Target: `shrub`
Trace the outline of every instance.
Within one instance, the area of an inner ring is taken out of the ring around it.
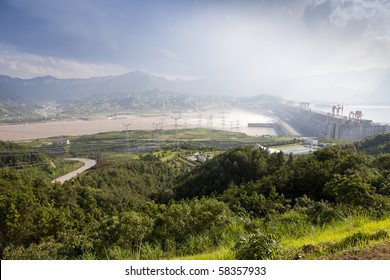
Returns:
[[[281,258],[282,248],[279,241],[275,237],[273,234],[265,234],[259,231],[257,231],[243,237],[236,243],[235,248],[236,258],[242,260],[259,260],[268,259],[273,260]]]
[[[340,215],[340,210],[335,209],[330,203],[322,201],[318,202],[313,202],[307,209],[306,213],[308,214],[310,221],[314,224],[321,225],[329,223],[333,220],[337,220],[341,214]]]
[[[355,173],[343,175],[337,174],[334,175],[333,179],[325,184],[324,193],[334,198],[336,202],[341,203],[348,204],[354,206],[368,206],[372,205],[374,199],[373,195],[374,191],[371,187],[362,177],[359,173],[355,172]]]
[[[6,247],[4,251],[3,259],[16,260],[54,260],[60,258],[58,253],[63,245],[60,243],[56,243],[53,239],[48,241],[39,243],[39,244],[32,243],[31,245],[26,248],[22,246],[14,247]]]

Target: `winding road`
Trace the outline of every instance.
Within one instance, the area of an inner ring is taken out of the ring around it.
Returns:
[[[74,177],[96,165],[96,160],[84,158],[65,158],[65,160],[78,161],[82,162],[85,164],[83,166],[75,170],[60,177],[53,180],[52,179],[52,183],[58,182],[62,184],[63,183],[68,180],[72,179]]]

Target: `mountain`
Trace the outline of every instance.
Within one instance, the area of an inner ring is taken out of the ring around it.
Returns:
[[[6,99],[14,100],[45,101],[59,101],[72,100],[100,95],[111,95],[136,92],[141,93],[145,91],[157,89],[163,91],[168,91],[189,94],[199,96],[221,95],[230,96],[244,96],[260,94],[257,88],[247,83],[207,79],[201,79],[189,81],[181,80],[176,80],[172,81],[165,78],[137,71],[117,76],[96,77],[85,79],[60,79],[50,76],[39,77],[30,79],[23,79],[0,75],[0,101]]]
[[[97,77],[85,79],[60,79],[50,76],[40,77],[29,79],[12,78],[7,76],[0,76],[0,97],[13,100],[18,99],[24,99],[34,101],[59,101],[83,98],[95,95],[130,92],[140,92],[153,89],[167,90],[176,91],[174,83],[162,77],[155,76],[141,72],[134,72],[118,76]]]
[[[390,105],[390,69],[370,69],[363,71],[353,71],[341,73],[332,73],[321,75],[302,77],[289,80],[279,85],[273,89],[273,93],[288,99],[311,101],[321,101],[333,103],[356,104],[379,105]]]
[[[0,101],[18,101],[22,100],[39,102],[46,101],[67,101],[104,95],[114,97],[154,90],[167,91],[188,94],[194,96],[234,96],[239,97],[263,94],[270,94],[293,100],[310,102],[321,101],[331,103],[379,105],[390,105],[390,69],[369,69],[364,71],[353,71],[341,73],[332,73],[321,75],[301,77],[278,83],[275,87],[270,90],[261,89],[261,85],[237,81],[230,81],[206,79],[201,79],[189,81],[181,80],[172,81],[165,78],[138,71],[116,76],[97,77],[85,79],[60,79],[50,76],[40,77],[29,79],[12,78],[8,76],[0,76]]]

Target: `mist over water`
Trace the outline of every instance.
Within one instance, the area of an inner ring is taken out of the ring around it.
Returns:
[[[194,128],[192,127],[214,129],[245,133],[245,134],[253,136],[268,135],[277,135],[273,128],[248,127],[248,123],[271,123],[275,121],[273,117],[264,115],[259,113],[251,112],[240,110],[233,109],[233,110],[210,112],[201,113],[190,118],[181,120],[181,124],[187,126],[187,128]]]

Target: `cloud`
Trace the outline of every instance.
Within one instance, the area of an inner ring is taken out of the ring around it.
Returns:
[[[264,0],[241,1],[237,0],[183,1],[172,0],[92,1],[9,0],[6,6],[0,1],[0,44],[11,47],[0,53],[0,71],[18,76],[16,68],[21,70],[20,75],[26,76],[51,74],[64,77],[81,75],[85,77],[110,71],[114,74],[126,69],[133,69],[175,77],[198,77],[250,81],[259,86],[290,77],[327,72],[390,66],[389,49],[390,26],[389,1],[371,0],[347,0],[343,1],[327,0],[310,1]]]
[[[312,2],[306,6],[303,16],[307,29],[311,32],[311,37],[313,42],[317,42],[316,48],[318,52],[322,52],[326,58],[321,62],[339,71],[354,70],[361,70],[374,67],[389,67],[390,55],[388,51],[390,48],[390,1],[386,0],[318,0]]]
[[[388,27],[388,23],[390,23],[390,1],[375,0],[377,1],[350,0],[348,1],[333,1],[333,11],[330,17],[331,23],[338,27],[347,27],[349,24],[357,22],[363,22],[366,29],[378,33],[385,32],[387,36],[390,30],[384,30],[384,27]]]
[[[321,25],[329,28],[333,28],[331,31],[335,34],[343,34],[350,32],[354,35],[358,36],[365,35],[369,35],[373,38],[380,37],[390,37],[390,1],[386,0],[317,0],[306,6],[304,17],[308,26],[311,27]]]
[[[58,78],[86,78],[96,76],[103,76],[127,73],[128,69],[124,68],[123,66],[111,64],[104,64],[82,63],[77,61],[47,56],[36,55],[17,51],[8,46],[2,45],[0,43],[0,72],[11,76],[23,78],[30,78],[40,76],[52,75]]]

